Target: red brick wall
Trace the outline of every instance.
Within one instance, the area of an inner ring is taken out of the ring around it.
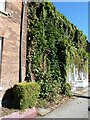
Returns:
[[[10,18],[6,16],[1,13],[0,14],[0,36],[3,37],[4,37],[3,44],[3,48],[2,61],[1,78],[2,86],[4,89],[5,90],[11,86],[19,81],[19,53],[20,37],[20,30],[21,14],[21,4],[22,6],[21,2],[16,2],[16,0],[13,0],[13,2],[7,2],[6,5],[6,12],[10,13],[11,17]],[[23,33],[22,51],[22,73],[23,77],[22,77],[24,81],[25,76],[25,72],[26,58],[26,32],[27,26],[26,28],[27,23],[26,16],[25,14],[25,18],[24,22],[25,22],[23,29],[24,31],[23,30],[24,35]]]

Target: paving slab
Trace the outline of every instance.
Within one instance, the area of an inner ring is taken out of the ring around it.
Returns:
[[[42,116],[52,111],[52,109],[50,108],[44,109],[46,108],[38,108],[37,111],[38,111],[37,114],[41,116]]]

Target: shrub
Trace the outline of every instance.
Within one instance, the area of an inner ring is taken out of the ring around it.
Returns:
[[[72,94],[71,93],[71,87],[69,83],[66,83],[65,86],[65,95],[69,96],[69,98]]]
[[[14,85],[13,90],[14,101],[13,102],[13,107],[19,109],[23,109],[30,108],[36,105],[38,97],[39,97],[40,88],[38,84],[35,82],[30,82],[26,83],[19,83]]]
[[[41,90],[40,88],[40,96],[39,94],[40,98],[45,99],[48,101],[55,101],[55,99],[58,95],[59,93],[60,95],[61,90],[61,86],[60,79],[62,78],[58,77],[58,80],[53,80],[51,77],[51,75],[54,75],[51,73],[44,73],[44,75],[43,73],[41,78],[40,80],[40,75],[38,75],[37,82],[40,86]]]
[[[39,98],[41,99],[38,99],[37,107],[43,108],[44,106],[45,108],[45,104],[46,105],[48,101],[45,99]]]

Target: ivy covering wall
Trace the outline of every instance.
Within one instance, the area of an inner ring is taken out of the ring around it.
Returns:
[[[26,76],[26,80],[29,81],[35,81],[39,83],[41,87],[41,92],[40,97],[45,98],[52,100],[56,95],[61,94],[69,94],[70,87],[68,83],[67,84],[67,79],[68,71],[71,65],[75,64],[79,71],[84,70],[82,69],[87,69],[87,61],[86,44],[87,46],[86,37],[82,31],[78,30],[72,23],[70,23],[64,15],[59,13],[51,2],[45,2],[39,3],[31,2],[29,3],[28,4],[28,21],[27,40],[27,61]]]

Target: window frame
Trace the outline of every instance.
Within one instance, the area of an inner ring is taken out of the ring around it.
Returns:
[[[3,46],[3,37],[0,36],[0,91],[4,90],[3,89],[1,80],[1,76],[2,64],[2,58]]]
[[[2,62],[2,57],[3,45],[3,37],[0,36],[0,42],[1,40],[0,44],[1,42],[0,47],[0,65]]]
[[[4,2],[0,1],[1,2],[2,2],[3,7],[4,6],[3,10],[0,10],[0,12],[2,12],[6,11],[6,0],[4,0]]]

